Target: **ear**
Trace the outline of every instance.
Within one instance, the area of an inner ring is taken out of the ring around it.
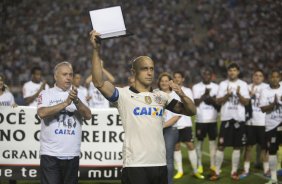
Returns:
[[[55,73],[54,76],[55,81],[57,81],[57,78]]]
[[[130,70],[132,75],[135,76],[136,74],[136,73],[135,69],[131,68],[131,70]]]

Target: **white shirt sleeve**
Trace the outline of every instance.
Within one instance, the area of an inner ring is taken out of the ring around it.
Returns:
[[[224,82],[221,82],[219,85],[218,93],[217,94],[216,98],[220,98],[226,95],[227,89],[226,84],[225,86]]]
[[[198,90],[197,85],[195,85],[192,87],[192,91],[194,98],[195,99],[200,99],[201,95]]]
[[[249,86],[245,83],[243,84],[242,85],[240,89],[240,94],[245,98],[250,98],[248,87]]]
[[[259,101],[259,106],[262,107],[268,105],[269,105],[269,103],[267,99],[267,95],[265,94],[267,94],[267,90],[262,90]]]

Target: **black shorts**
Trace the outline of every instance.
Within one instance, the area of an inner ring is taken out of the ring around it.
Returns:
[[[232,119],[233,120],[226,121],[222,121],[221,125],[220,130],[219,136],[218,143],[219,146],[230,147],[241,147],[245,145],[246,143],[245,123],[246,122],[239,122]]]
[[[217,123],[215,122],[213,123],[196,123],[196,136],[198,140],[203,141],[207,134],[208,134],[209,140],[215,140],[217,136]]]
[[[124,184],[166,184],[168,183],[167,170],[167,166],[159,166],[157,167],[126,167],[122,169],[121,183]]]
[[[277,153],[279,146],[282,142],[282,122],[279,126],[267,132],[266,133],[266,139],[267,145],[267,149],[270,155],[275,155]]]
[[[178,142],[193,142],[193,140],[192,127],[186,127],[182,129],[179,129],[179,135],[177,143]]]
[[[260,145],[262,149],[266,149],[266,139],[265,130],[265,126],[253,126],[246,125],[246,132],[247,140],[246,145],[251,146],[256,145],[256,144]]]

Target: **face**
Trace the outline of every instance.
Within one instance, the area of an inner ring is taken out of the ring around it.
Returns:
[[[279,86],[280,78],[280,74],[277,72],[273,72],[270,76],[270,77],[269,81],[271,86]]]
[[[253,78],[251,79],[253,79],[253,83],[257,85],[262,83],[264,80],[264,76],[262,72],[258,71],[253,74]]]
[[[170,91],[169,81],[170,81],[168,76],[162,76],[160,80],[159,86],[160,88],[160,90],[165,91]]]
[[[238,78],[240,71],[236,68],[235,67],[233,68],[228,69],[228,78],[231,80],[236,80]]]
[[[181,74],[177,73],[175,73],[173,77],[175,77],[173,79],[174,83],[178,84],[178,85],[182,86],[183,83],[185,79],[183,78]]]
[[[73,71],[71,67],[67,65],[61,65],[57,70],[56,74],[55,72],[55,77],[56,85],[60,88],[64,90],[66,90],[70,88],[72,84],[73,78]]]
[[[154,64],[152,60],[148,59],[144,59],[138,63],[138,66],[135,72],[136,72],[135,79],[137,81],[145,86],[150,86],[152,84],[154,77]]]
[[[203,74],[202,79],[203,77],[203,82],[206,83],[210,83],[211,81],[212,75],[210,71],[204,71]]]
[[[73,84],[74,86],[79,87],[81,83],[81,75],[79,74],[75,74],[73,78]]]
[[[41,81],[42,73],[40,70],[35,70],[33,74],[32,75],[32,80],[37,83],[39,83]]]

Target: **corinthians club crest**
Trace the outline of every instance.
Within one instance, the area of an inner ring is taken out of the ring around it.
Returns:
[[[151,104],[152,102],[152,100],[150,96],[145,96],[145,101],[147,104]]]

